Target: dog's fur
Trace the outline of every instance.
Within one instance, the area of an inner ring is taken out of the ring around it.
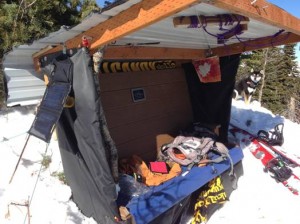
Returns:
[[[244,100],[246,104],[249,104],[251,101],[252,96],[256,89],[261,79],[263,74],[263,70],[258,71],[258,70],[251,69],[251,71],[249,75],[241,79],[236,83],[233,96],[234,99],[238,99],[239,96],[243,97]]]

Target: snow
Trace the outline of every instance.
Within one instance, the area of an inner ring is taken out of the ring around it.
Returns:
[[[281,184],[276,182],[268,173],[263,172],[263,166],[260,160],[254,157],[247,147],[243,149],[244,156],[243,163],[243,174],[238,181],[238,189],[232,192],[229,199],[229,202],[225,203],[223,207],[213,214],[209,220],[208,224],[239,224],[237,223],[252,224],[293,224],[300,223],[300,218],[298,213],[300,210],[300,196],[293,194]],[[299,141],[300,125],[294,123],[287,119],[278,115],[275,115],[266,109],[260,106],[258,102],[254,101],[250,105],[246,105],[241,101],[233,101],[232,106],[231,119],[231,123],[246,130],[254,135],[260,130],[271,130],[277,123],[284,123],[284,137],[285,141],[283,145],[284,148],[292,151],[300,156]]]
[[[30,136],[21,161],[11,183],[9,182],[27,138],[27,133],[35,117],[33,107],[21,107],[14,109],[0,112],[0,124],[1,128],[0,133],[0,224],[25,224],[29,223],[27,212],[26,202],[30,202],[30,223],[33,224],[82,224],[95,224],[95,221],[82,215],[74,203],[70,201],[71,191],[69,187],[61,182],[54,174],[63,171],[57,140],[53,138],[49,145],[33,136]],[[44,157],[48,156],[52,159],[48,168],[41,168],[41,163]],[[39,179],[37,178],[40,171]]]
[[[0,224],[10,224],[29,223],[26,202],[30,202],[30,224],[95,224],[95,221],[82,215],[74,203],[70,200],[71,192],[70,188],[61,182],[55,174],[63,171],[57,140],[54,135],[49,145],[44,142],[30,135],[21,161],[11,183],[9,182],[27,138],[27,132],[34,120],[34,107],[26,106],[0,111]],[[263,167],[260,161],[251,154],[250,149],[246,145],[243,149],[244,155],[242,166],[241,175],[238,180],[238,188],[231,193],[228,201],[210,217],[208,224],[254,224],[288,224],[300,223],[300,217],[298,213],[300,209],[300,196],[294,195],[281,184],[272,179],[268,173],[263,172]],[[255,101],[248,105],[241,101],[233,100],[232,107],[231,123],[243,128],[249,132],[255,134],[260,130],[269,130],[279,123],[284,123],[284,148],[298,155],[300,154],[299,143],[300,126],[278,115],[273,114]],[[52,160],[48,168],[41,167],[41,163],[46,154]]]

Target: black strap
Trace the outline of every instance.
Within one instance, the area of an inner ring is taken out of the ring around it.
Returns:
[[[259,130],[257,134],[257,138],[260,140],[264,141],[271,145],[280,145],[280,146],[284,143],[283,130],[284,125],[283,123],[279,123],[281,124],[277,124],[274,128],[274,131],[270,131],[268,132],[264,130]]]

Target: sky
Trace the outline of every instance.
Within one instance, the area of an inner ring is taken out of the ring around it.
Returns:
[[[300,1],[298,0],[269,0],[269,2],[273,4],[278,6],[286,11],[299,18],[300,18]],[[300,67],[300,43],[298,43],[296,47],[296,54]],[[97,4],[101,7],[103,7],[105,0],[96,0]]]
[[[53,224],[96,224],[95,220],[84,216],[70,199],[71,189],[66,185],[59,181],[55,174],[63,171],[57,139],[53,136],[46,153],[51,159],[50,167],[41,169],[40,175],[41,162],[46,148],[46,143],[32,136],[29,140],[17,170],[10,184],[9,182],[22,150],[27,136],[27,131],[30,127],[34,119],[34,107],[16,107],[6,111],[0,111],[0,224],[25,224],[29,223],[26,206],[22,206],[29,199],[31,203],[30,210],[30,224]],[[283,224],[291,224],[300,223],[300,195],[294,195],[288,189],[273,179],[269,173],[264,172],[262,162],[251,153],[252,145],[241,144],[244,156],[241,164],[235,167],[235,171],[238,176],[238,188],[230,193],[229,199],[222,208],[213,213],[207,224]],[[284,140],[283,148],[290,153],[300,155],[299,147],[300,143],[299,135],[300,131],[300,126],[261,107],[256,100],[247,106],[242,100],[233,100],[231,114],[231,123],[244,129],[253,134],[260,130],[271,130],[277,123],[284,123]],[[230,135],[231,142],[242,143],[245,136],[237,134],[234,138]],[[300,180],[289,183],[295,188],[300,190]],[[294,173],[300,176],[300,167],[293,168]]]
[[[299,18],[300,20],[300,1],[298,0],[270,0],[268,1],[280,7],[291,14]],[[299,65],[300,67],[300,43],[298,43],[296,47],[296,55],[298,59]]]
[[[96,0],[97,4],[101,7],[105,6],[104,5],[105,0]]]
[[[268,1],[278,6],[292,14],[297,17],[300,18],[300,1],[298,0],[270,0]],[[97,4],[101,7],[103,7],[106,0],[96,0]],[[108,0],[110,1],[112,0]]]

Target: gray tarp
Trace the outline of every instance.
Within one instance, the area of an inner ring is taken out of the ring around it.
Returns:
[[[75,106],[71,108],[64,108],[57,125],[57,130],[59,145],[64,171],[67,181],[71,188],[72,192],[72,198],[84,215],[88,217],[92,217],[99,223],[107,224],[116,223],[114,218],[119,216],[118,210],[116,202],[117,196],[114,178],[111,171],[116,172],[116,167],[117,156],[116,149],[107,131],[105,120],[101,106],[98,86],[90,66],[90,56],[86,49],[80,49],[76,54],[70,57],[56,57],[53,62],[46,66],[44,71],[53,71],[52,81],[62,81],[65,79],[61,76],[66,75],[72,83],[71,95],[75,97]]]

